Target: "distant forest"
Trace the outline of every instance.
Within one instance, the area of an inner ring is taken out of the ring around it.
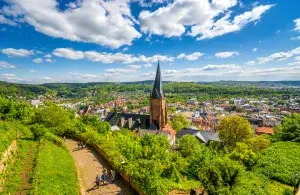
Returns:
[[[32,84],[18,84],[14,83],[0,82],[0,95],[18,98],[23,97],[27,99],[32,99],[36,98],[40,95],[47,97],[56,98],[77,99],[89,97],[92,100],[96,100],[102,102],[113,99],[117,96],[125,96],[135,98],[144,98],[150,95],[151,91],[152,91],[153,81],[143,81],[139,82],[117,83],[104,82],[94,83],[62,83]],[[170,102],[183,101],[187,100],[189,98],[194,97],[201,100],[236,97],[279,97],[300,96],[300,81],[281,81],[271,82],[263,81],[259,82],[237,81],[219,81],[217,82],[199,83],[193,82],[164,82],[163,89]]]

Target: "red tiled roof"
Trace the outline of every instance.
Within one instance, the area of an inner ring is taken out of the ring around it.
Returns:
[[[272,127],[259,127],[258,129],[257,127],[256,133],[259,134],[274,134],[274,131]]]
[[[173,138],[176,134],[177,132],[167,123],[164,128],[163,127],[161,131],[165,132],[169,134],[171,134],[169,135]]]

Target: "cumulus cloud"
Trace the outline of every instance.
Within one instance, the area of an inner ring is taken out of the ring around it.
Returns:
[[[255,52],[259,49],[257,48],[253,48],[253,50],[251,51]]]
[[[35,63],[42,63],[43,61],[43,59],[41,58],[38,58],[31,60]]]
[[[4,49],[0,50],[3,51],[1,52],[9,56],[10,57],[27,57],[33,55],[34,55],[34,51],[33,50],[19,49],[9,48]]]
[[[129,3],[127,0],[114,0],[110,1],[100,0],[81,0],[69,5],[67,9],[63,10],[59,9],[60,5],[60,1],[54,0],[12,0],[8,1],[11,12],[15,13],[15,18],[21,19],[28,24],[33,26],[35,30],[52,37],[61,38],[74,41],[94,43],[113,48],[118,48],[124,45],[131,45],[133,40],[141,37],[141,34],[134,28],[134,24],[137,22],[131,14]]]
[[[294,59],[297,61],[300,61],[300,56],[296,56]]]
[[[187,55],[183,53],[180,54],[176,57],[179,59],[185,58],[186,60],[191,61],[197,60],[198,58],[204,55],[204,53],[199,52],[195,52],[189,55]]]
[[[0,61],[0,68],[3,69],[12,69],[16,68],[16,66],[8,63],[9,62],[4,61]]]
[[[116,68],[112,68],[110,69],[106,69],[105,72],[107,73],[118,74],[129,73],[136,72],[136,69],[130,69]]]
[[[76,60],[83,59],[84,57],[84,53],[81,51],[74,51],[73,49],[69,48],[58,48],[53,51],[53,55],[60,57],[63,57],[69,59]]]
[[[249,61],[244,64],[249,65],[251,66],[256,64],[256,62],[254,61]]]
[[[5,24],[13,26],[16,26],[18,24],[12,20],[11,20],[7,18],[3,15],[0,14],[0,24]]]
[[[275,53],[267,57],[262,57],[258,58],[258,63],[261,64],[266,63],[272,61],[282,61],[292,57],[296,55],[300,54],[300,47],[297,48],[286,52],[281,52]]]
[[[161,55],[156,55],[149,57],[147,57],[143,55],[135,56],[131,54],[115,53],[98,52],[94,51],[76,51],[70,48],[58,48],[53,51],[53,55],[60,57],[64,57],[64,58],[76,60],[80,59],[84,59],[84,58],[90,61],[97,62],[101,62],[106,64],[115,63],[119,63],[128,64],[141,62],[146,63],[151,63],[159,61],[157,60],[163,61],[170,62],[174,61],[174,57],[172,57]]]
[[[146,68],[152,67],[152,64],[144,64],[143,66]]]
[[[300,40],[300,36],[296,36],[298,37],[291,37],[291,40]]]
[[[230,51],[228,52],[221,52],[215,53],[215,56],[218,58],[227,58],[239,55],[240,54],[236,51]]]
[[[143,66],[141,65],[127,65],[128,68],[133,69],[139,69]]]
[[[52,55],[51,54],[47,54],[43,56],[46,58],[52,58]]]
[[[33,73],[37,73],[39,71],[35,70],[30,70],[29,72]]]
[[[295,25],[294,31],[296,31],[300,32],[300,18],[294,20],[296,27]]]
[[[140,23],[142,32],[152,34],[162,35],[168,37],[177,37],[186,34],[197,38],[198,40],[209,39],[229,33],[239,31],[249,23],[258,21],[264,13],[270,9],[273,5],[263,5],[254,7],[253,9],[233,17],[233,12],[229,10],[231,8],[237,5],[238,1],[236,0],[226,0],[222,1],[218,0],[203,0],[199,1],[195,0],[173,0],[175,1],[152,12],[148,11],[142,11],[139,16]],[[189,26],[191,30],[186,32]]]

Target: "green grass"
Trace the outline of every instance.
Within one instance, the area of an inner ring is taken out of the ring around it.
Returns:
[[[16,137],[16,131],[9,125],[11,124],[3,121],[0,121],[0,138],[1,136],[0,143],[0,161],[2,157],[2,154],[9,146]]]
[[[18,121],[12,121],[14,122],[6,121],[0,121],[0,161],[2,157],[2,153],[9,147],[12,142],[12,141],[16,139],[16,137],[21,138],[25,138],[25,139],[33,137],[32,136],[32,134],[28,127],[23,125]]]
[[[50,194],[61,195],[65,194],[72,195],[79,195],[79,188],[76,169],[72,158],[68,151],[62,147],[60,147],[45,139],[40,146],[40,150],[37,161],[37,165],[35,170],[34,183],[34,188],[31,193],[35,195],[41,194],[46,195]]]
[[[28,194],[31,189],[32,174],[34,168],[38,150],[38,143],[34,141],[20,140],[18,140],[17,145],[18,147],[17,154],[14,161],[11,162],[5,172],[5,180],[4,193],[7,194]]]
[[[262,174],[266,176],[272,180],[275,180],[281,183],[290,185],[294,185],[296,175],[300,176],[300,144],[293,142],[278,142],[273,144],[262,153],[257,163],[254,168],[255,172]]]

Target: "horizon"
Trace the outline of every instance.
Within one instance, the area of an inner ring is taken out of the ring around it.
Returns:
[[[0,2],[0,76],[0,80],[15,83],[33,84],[52,83],[124,82],[137,82],[154,79],[157,61],[160,60],[163,80],[178,82],[215,82],[224,80],[237,81],[299,81],[300,69],[300,15],[297,9],[300,5],[300,1],[292,0],[288,3],[271,0],[254,1],[244,0],[213,1],[205,0],[198,1],[192,0],[126,0],[116,1],[94,0],[86,1],[65,0],[59,1],[55,0],[39,1],[14,0]]]

